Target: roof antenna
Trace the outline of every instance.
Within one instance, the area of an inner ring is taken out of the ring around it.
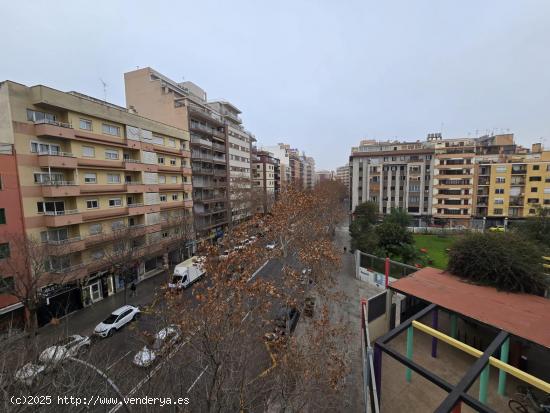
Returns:
[[[101,77],[100,79],[99,79],[103,86],[104,98],[105,103],[107,100],[107,88],[108,84],[106,82],[105,83]]]

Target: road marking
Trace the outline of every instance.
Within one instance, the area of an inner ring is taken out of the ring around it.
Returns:
[[[208,368],[209,366],[207,365],[198,376],[192,384],[187,391],[187,393],[189,393],[195,385],[197,383]]]
[[[182,347],[190,342],[191,338],[188,338],[186,341],[182,342],[179,346],[175,347],[173,351],[169,353],[167,357],[165,358],[138,383],[125,397],[131,397],[135,393],[145,384],[154,377],[162,367],[164,363],[165,363],[175,355]],[[120,402],[110,410],[109,413],[115,413],[124,405]]]
[[[247,281],[248,282],[249,282],[265,267],[269,262],[269,260],[266,260],[264,264],[255,271]]]
[[[110,370],[111,368],[126,357],[131,353],[131,350],[130,350],[123,356],[114,362],[106,368],[106,371]]]

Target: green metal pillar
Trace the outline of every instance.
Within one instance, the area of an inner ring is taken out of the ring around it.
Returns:
[[[412,360],[413,352],[413,327],[412,325],[408,327],[407,332],[406,354],[408,359]],[[406,370],[406,378],[407,382],[411,382],[412,375],[412,371],[409,367]]]
[[[457,315],[453,313],[452,315],[451,313],[451,337],[456,339],[457,335]]]
[[[506,391],[506,381],[507,373],[501,369],[499,372],[498,394],[505,397]],[[500,356],[500,360],[505,363],[508,363],[509,355],[509,350],[510,340],[509,338],[504,341],[501,347]]]
[[[489,379],[490,368],[490,364],[488,363],[483,370],[480,375],[479,394],[479,401],[484,404],[486,404],[487,398],[487,394]]]

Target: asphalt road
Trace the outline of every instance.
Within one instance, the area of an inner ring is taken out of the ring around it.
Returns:
[[[103,339],[94,338],[89,351],[78,357],[109,377],[123,396],[136,397],[183,397],[196,386],[203,386],[208,373],[202,360],[196,360],[192,349],[194,337],[188,332],[183,332],[183,339],[167,357],[161,359],[149,367],[138,367],[132,363],[134,356],[146,343],[148,339],[167,323],[162,321],[162,310],[149,313],[143,313],[139,319],[125,326],[111,337]],[[106,380],[94,369],[72,361],[63,364],[61,373],[49,373],[48,380],[54,380],[56,385],[33,391],[34,394],[48,394],[54,397],[68,395],[63,392],[63,381],[67,381],[66,388],[74,388],[75,380],[83,381],[78,386],[80,394],[69,394],[83,398],[88,402],[93,399],[95,405],[87,406],[86,411],[125,411],[121,405],[97,405],[100,401],[99,397],[116,397],[117,393],[106,384]],[[92,336],[93,328],[121,303],[114,301],[106,305],[84,309],[69,322],[61,326],[54,326],[41,333],[39,351],[44,348],[61,334],[78,334]],[[165,283],[167,278],[166,274],[157,276],[153,280],[147,280],[147,285],[138,285],[138,296],[127,301],[135,305],[138,300],[141,308],[153,302],[156,309],[162,309],[161,288]],[[278,259],[271,259],[258,269],[256,276],[274,280],[281,274],[282,264]],[[72,405],[62,406],[55,403],[48,406],[35,406],[31,411],[78,411],[82,408]],[[269,353],[264,349],[260,349],[255,360],[259,373],[270,365]],[[189,406],[180,406],[182,411],[190,411],[201,410],[200,401],[192,400]],[[181,299],[193,304],[192,287],[180,293]],[[13,406],[15,411],[28,411],[29,406]],[[19,384],[19,394],[28,394],[28,390]],[[19,366],[24,363],[14,355],[13,359]],[[144,410],[153,411],[150,406]]]

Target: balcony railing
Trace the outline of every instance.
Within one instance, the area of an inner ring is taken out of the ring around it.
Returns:
[[[137,159],[132,159],[127,158],[123,159],[124,162],[131,163],[142,163],[141,160]]]
[[[216,161],[226,162],[226,157],[224,156],[215,156],[212,158]]]
[[[42,186],[74,186],[78,184],[74,181],[46,181],[44,182],[43,182],[38,183]]]
[[[130,203],[126,205],[130,208],[142,207],[145,205],[142,203]]]
[[[55,211],[44,211],[44,215],[51,216],[71,215],[80,213],[79,210],[75,209],[71,210]]]
[[[60,122],[46,119],[43,119],[35,121],[34,120],[34,124],[37,125],[43,124],[47,124],[60,127],[73,129],[72,128],[72,124],[68,123]]]
[[[44,155],[48,156],[52,156],[71,157],[75,157],[73,153],[57,151],[39,151],[38,154],[40,156],[44,156]]]
[[[212,143],[213,149],[220,151],[224,151],[226,150],[225,146],[217,143],[213,143],[213,145]]]
[[[75,236],[77,237],[66,238],[68,239],[56,240],[51,240],[49,239],[45,241],[46,244],[51,245],[62,245],[69,244],[75,242],[81,241],[82,240],[81,236]]]
[[[210,141],[199,137],[192,136],[191,139],[191,143],[204,145],[205,146],[212,147],[213,145],[214,144]]]
[[[208,174],[210,175],[214,173],[213,169],[211,168],[192,167],[192,171],[193,173],[204,174]]]
[[[224,169],[214,169],[214,174],[218,176],[225,176],[227,173],[228,172]]]

